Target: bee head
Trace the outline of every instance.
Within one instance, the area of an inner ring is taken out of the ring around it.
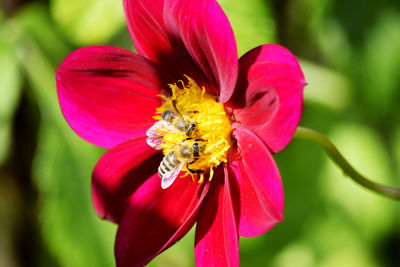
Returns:
[[[205,145],[199,142],[201,140],[195,140],[193,143],[192,148],[193,146],[193,153],[194,157],[199,157],[202,152],[204,151],[205,147]]]
[[[176,116],[174,112],[172,110],[168,109],[164,111],[161,115],[161,119],[170,123],[172,123],[172,122]]]

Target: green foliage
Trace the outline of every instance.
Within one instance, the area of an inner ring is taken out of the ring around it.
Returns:
[[[6,42],[7,40],[6,36],[10,35],[10,28],[5,25],[0,25],[0,79],[1,83],[0,98],[0,167],[6,157],[10,148],[12,120],[21,92],[21,75],[14,51],[10,43]]]
[[[347,78],[339,73],[319,65],[314,64],[303,59],[300,63],[306,78],[308,84],[305,89],[304,96],[307,101],[318,103],[327,107],[338,110],[342,110],[348,107],[351,102],[351,86]]]
[[[400,78],[400,36],[399,32],[400,24],[400,16],[395,12],[391,10],[385,10],[379,18],[367,37],[365,52],[365,57],[362,63],[365,64],[364,80],[365,95],[368,105],[382,115],[386,115],[390,112],[392,108],[399,105],[400,94],[399,90]]]
[[[394,208],[397,203],[383,197],[370,192],[360,187],[342,174],[335,165],[329,162],[324,167],[320,175],[321,189],[325,193],[327,200],[333,204],[331,207],[340,208],[344,220],[348,220],[352,224],[356,224],[358,233],[365,242],[365,244],[373,244],[389,228],[394,219]],[[369,128],[355,124],[349,123],[340,123],[333,130],[330,139],[334,142],[343,146],[342,153],[351,163],[354,167],[374,178],[374,181],[383,184],[392,185],[394,178],[391,174],[389,164],[390,160],[382,142],[376,134]],[[345,179],[337,179],[342,176]]]
[[[329,135],[337,146],[358,170],[375,181],[400,186],[400,71],[400,16],[391,0],[381,4],[371,1],[359,1],[307,0],[303,1],[221,0],[221,4],[232,24],[236,37],[240,55],[261,44],[281,41],[299,57],[308,84],[305,89],[305,104],[301,124],[318,130]],[[106,0],[75,1],[53,0],[49,4],[20,6],[11,17],[7,13],[0,21],[0,165],[6,164],[12,142],[13,124],[21,93],[40,109],[40,126],[36,139],[28,142],[37,143],[32,169],[33,183],[38,192],[38,211],[36,215],[45,245],[59,266],[77,267],[84,266],[114,266],[113,247],[116,225],[101,220],[95,215],[90,198],[90,173],[103,151],[81,140],[68,126],[61,114],[56,93],[54,71],[66,55],[78,47],[89,44],[107,44],[127,47],[131,45],[122,10],[122,1]],[[265,235],[240,241],[242,266],[304,267],[313,266],[354,266],[361,267],[396,266],[398,255],[392,256],[387,244],[400,244],[398,229],[399,204],[361,188],[348,179],[314,145],[301,141],[294,141],[276,156],[285,188],[285,220]],[[194,266],[193,251],[193,229],[189,235],[157,258],[150,266]],[[39,256],[30,266],[46,266]]]
[[[18,29],[24,33],[16,43],[18,51],[17,55],[32,91],[30,93],[40,106],[41,120],[39,132],[38,148],[34,160],[32,172],[40,194],[40,207],[39,219],[41,223],[43,236],[50,250],[62,266],[112,266],[114,261],[113,256],[113,241],[116,227],[110,223],[101,221],[95,214],[91,203],[90,192],[90,181],[91,171],[102,151],[83,141],[72,132],[63,118],[59,108],[56,92],[54,71],[55,67],[46,57],[35,40],[34,35],[38,28],[34,27],[25,28],[26,22],[31,20],[30,16],[34,16],[39,22],[38,27],[45,27],[44,31],[55,37],[54,29],[48,24],[40,24],[40,22],[48,20],[44,12],[38,13],[41,8],[37,6],[27,8],[15,22]],[[66,45],[58,40],[60,47],[53,47],[54,51],[61,51],[65,56],[69,49],[65,50]],[[40,45],[50,45],[45,42]],[[58,43],[51,43],[52,47]]]
[[[62,28],[64,32],[68,35],[69,39],[78,45],[100,44],[104,43],[124,25],[124,18],[122,6],[122,1],[108,0],[88,0],[84,1],[78,0],[51,0],[51,12],[54,19]]]
[[[253,48],[260,45],[274,42],[275,38],[275,25],[268,2],[261,0],[247,0],[245,5],[242,1],[232,0],[223,0],[219,1],[222,7],[227,14],[233,28],[237,42],[239,55],[241,55]]]

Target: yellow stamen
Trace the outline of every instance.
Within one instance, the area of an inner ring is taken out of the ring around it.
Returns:
[[[191,139],[198,139],[203,148],[199,156],[190,166],[190,170],[198,170],[203,172],[199,176],[198,183],[203,182],[204,178],[204,174],[209,174],[209,179],[211,180],[214,172],[213,168],[217,167],[222,162],[227,162],[227,155],[231,142],[231,123],[229,118],[225,111],[223,104],[217,102],[214,96],[207,93],[204,87],[199,87],[194,80],[185,75],[187,82],[179,81],[174,84],[169,84],[172,92],[172,96],[161,96],[165,102],[157,109],[155,119],[160,120],[163,112],[168,109],[178,111],[186,121],[194,121],[196,125],[195,129],[191,135]],[[178,132],[166,132],[163,136],[163,143],[161,146],[165,155],[177,149],[183,140],[184,142],[188,137],[186,133]],[[181,169],[187,172],[182,176],[193,175],[186,166]]]

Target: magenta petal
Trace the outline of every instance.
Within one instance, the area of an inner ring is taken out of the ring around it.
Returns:
[[[238,71],[237,54],[236,44],[231,26],[226,16],[219,5],[215,0],[206,0],[202,1],[194,0],[165,0],[164,11],[164,16],[165,26],[172,38],[182,40],[187,50],[191,56],[204,72],[208,80],[216,84],[218,89],[214,93],[219,95],[219,102],[224,103],[231,97],[235,86]]]
[[[152,63],[144,58],[129,51],[115,47],[100,46],[82,48],[73,52],[62,62],[56,73],[56,81],[61,109],[70,126],[84,139],[98,146],[109,148],[137,136],[144,136],[147,129],[156,121],[152,118],[157,107],[161,106],[161,99],[157,96],[160,92],[160,87],[157,70]]]
[[[283,189],[279,171],[270,152],[263,142],[252,132],[243,128],[238,127],[234,131],[234,135],[237,140],[239,150],[230,155],[229,167],[236,177],[239,188],[234,188],[235,191],[239,191],[239,199],[234,203],[240,203],[239,235],[249,237],[256,236],[266,232],[278,222],[283,220],[283,206],[284,202],[283,193]]]
[[[113,148],[103,155],[94,169],[92,177],[92,198],[95,209],[100,218],[104,218],[118,223],[128,204],[128,199],[132,194],[145,180],[154,175],[158,177],[157,171],[158,165],[162,158],[162,154],[150,147],[146,142],[145,137],[141,137],[121,144]]]
[[[198,210],[208,190],[209,183],[200,184],[188,178],[178,178],[169,188],[165,190],[161,188],[161,178],[154,176],[143,184],[132,196],[130,200],[129,207],[122,218],[118,230],[116,240],[115,250],[117,266],[122,267],[142,266],[146,264],[157,255],[183,237],[190,229],[194,224]]]
[[[263,140],[273,152],[277,152],[284,148],[290,141],[293,136],[301,116],[303,99],[303,89],[306,83],[301,69],[295,57],[286,49],[278,45],[270,45],[259,46],[245,54],[239,61],[239,79],[235,94],[231,101],[238,107],[234,112],[235,118],[238,123],[249,128]]]
[[[163,12],[164,0],[124,0],[124,8],[128,26],[131,36],[138,53],[148,58],[154,62],[159,63],[160,55],[163,54],[170,54],[172,51],[171,45],[164,27],[163,16]]]
[[[229,182],[228,172],[225,168],[225,176],[221,171],[216,173],[212,181],[212,185],[209,193],[201,209],[196,229],[195,254],[196,266],[200,267],[217,266],[222,267],[227,266],[232,267],[239,266],[239,258],[238,235]]]

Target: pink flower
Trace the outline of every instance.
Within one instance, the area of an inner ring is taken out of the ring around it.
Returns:
[[[92,144],[110,149],[98,162],[93,172],[92,189],[94,207],[99,216],[119,224],[115,247],[117,266],[143,266],[186,234],[196,222],[195,247],[195,258],[198,266],[239,266],[238,236],[253,237],[266,232],[283,218],[283,191],[279,172],[271,154],[282,150],[291,140],[301,115],[304,78],[296,58],[286,49],[277,45],[264,45],[251,50],[238,60],[236,45],[231,27],[225,15],[215,0],[125,0],[124,4],[128,27],[138,54],[120,48],[105,46],[85,47],[72,52],[59,67],[56,74],[59,101],[64,116],[76,133]],[[189,144],[190,150],[196,141],[203,147],[197,156],[192,155],[191,161],[181,159],[182,174],[195,168],[194,176],[179,177],[163,190],[157,170],[165,155],[182,150],[181,146]],[[153,125],[169,124],[158,117],[163,111],[175,109],[180,114],[179,119],[192,122],[195,128],[192,132],[174,132],[173,128],[165,132],[152,131],[157,137],[148,137]]]

